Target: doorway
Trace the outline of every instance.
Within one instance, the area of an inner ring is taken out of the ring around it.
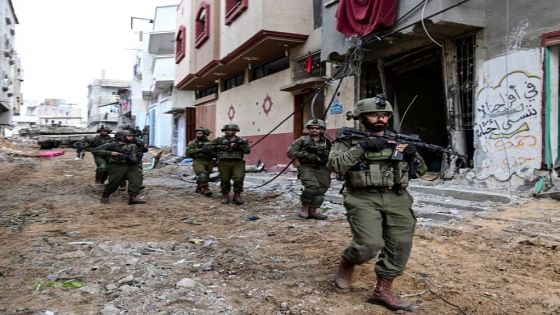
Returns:
[[[315,98],[315,100],[313,103],[313,99],[315,95],[315,91],[310,91],[305,93],[294,95],[294,102],[293,135],[294,139],[296,139],[307,133],[305,125],[308,121],[314,118],[323,119],[323,115],[325,111],[324,96],[323,92],[319,92]]]
[[[393,129],[401,133],[418,135],[424,142],[445,147],[449,145],[447,124],[441,50],[436,47],[428,49],[423,49],[417,54],[409,54],[385,63],[386,68],[389,99],[392,103],[394,108]],[[419,152],[425,160],[430,171],[437,172],[441,170],[443,160],[443,154],[438,152],[419,150]]]

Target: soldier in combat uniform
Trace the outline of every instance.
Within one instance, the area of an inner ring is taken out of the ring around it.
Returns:
[[[108,162],[108,184],[105,185],[101,200],[102,203],[109,203],[109,196],[118,189],[120,183],[126,179],[128,182],[128,190],[129,198],[128,203],[129,205],[146,203],[137,199],[140,189],[142,178],[141,170],[138,166],[137,155],[138,148],[132,143],[134,134],[127,130],[122,130],[115,133],[115,142],[103,144],[92,151],[94,153],[107,158]]]
[[[244,155],[250,153],[250,149],[247,141],[235,135],[241,130],[237,124],[231,123],[224,125],[221,131],[224,132],[224,136],[216,138],[208,144],[208,148],[216,152],[218,156],[218,169],[220,177],[222,197],[221,204],[228,204],[230,201],[229,193],[231,189],[231,182],[233,179],[233,189],[234,193],[233,200],[235,204],[240,205],[244,203],[241,197],[241,193],[243,190],[243,186],[245,174],[245,162],[243,159]]]
[[[364,263],[380,255],[375,267],[377,282],[372,296],[367,302],[383,305],[392,310],[412,310],[412,305],[400,299],[392,290],[393,280],[402,274],[411,252],[416,219],[411,209],[413,201],[406,189],[409,179],[409,171],[416,169],[412,177],[424,174],[427,168],[413,145],[399,144],[375,137],[388,134],[387,127],[393,110],[390,103],[385,100],[384,94],[377,97],[361,100],[355,104],[353,118],[360,121],[367,131],[376,136],[365,138],[349,138],[339,137],[334,143],[329,158],[328,167],[345,179],[346,191],[344,195],[344,205],[347,211],[347,217],[353,237],[349,246],[343,251],[340,263],[333,281],[338,288],[345,289],[350,287],[354,266]],[[402,153],[403,159],[397,160],[391,158]]]
[[[324,121],[319,119],[311,119],[306,125],[310,135],[300,137],[293,142],[288,149],[287,156],[292,159],[297,159],[298,163],[298,177],[304,187],[304,189],[300,197],[301,203],[301,207],[298,214],[301,218],[306,218],[320,220],[326,220],[327,216],[318,213],[317,210],[321,206],[324,199],[324,195],[329,188],[331,183],[330,175],[331,173],[326,167],[329,153],[331,148],[331,141],[325,137],[326,126]]]
[[[88,145],[88,149],[92,152],[96,166],[96,170],[95,181],[96,184],[103,184],[107,178],[108,165],[106,159],[102,156],[94,152],[94,149],[104,144],[112,142],[113,140],[109,134],[112,131],[102,125],[97,131],[99,134],[89,141]]]
[[[209,129],[200,127],[195,130],[195,139],[190,141],[187,146],[186,152],[186,156],[193,158],[193,169],[197,177],[197,186],[196,193],[200,193],[208,197],[212,196],[212,192],[209,190],[208,185],[214,165],[214,153],[205,146],[211,142],[208,138],[211,132]]]

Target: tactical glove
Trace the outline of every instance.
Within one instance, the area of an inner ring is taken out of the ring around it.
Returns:
[[[369,139],[360,140],[358,144],[366,151],[377,152],[375,151],[380,151],[386,148],[387,148],[387,146],[385,142],[380,139],[376,138],[367,138]]]
[[[416,155],[417,150],[416,146],[412,144],[408,144],[402,153],[405,161],[409,162],[413,161]]]

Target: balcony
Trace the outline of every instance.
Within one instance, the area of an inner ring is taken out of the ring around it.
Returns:
[[[165,88],[173,84],[174,79],[175,67],[175,60],[173,55],[162,57],[158,57],[154,58],[153,63],[153,80],[156,88]]]
[[[157,7],[154,20],[154,30],[149,35],[148,52],[155,55],[170,54],[174,54],[174,46],[177,8],[176,4],[171,6],[167,6]]]
[[[209,42],[216,42],[215,46],[208,47],[208,42],[197,51],[189,53],[194,66],[189,74],[182,78],[178,78],[177,88],[183,90],[195,90],[213,85],[216,80],[237,75],[244,72],[248,68],[255,67],[286,56],[292,48],[302,45],[313,30],[313,10],[312,1],[289,0],[275,1],[248,2],[248,6],[233,19],[227,20],[223,19],[226,12],[220,13],[220,29],[211,28],[211,32]],[[219,50],[219,56],[208,58],[208,53],[201,49],[207,49],[209,53]],[[212,26],[217,24],[211,18],[210,22]],[[222,27],[227,22],[228,26]]]
[[[119,116],[119,114],[117,113],[101,113],[103,114],[99,114],[91,116],[90,119],[91,122],[118,122]]]
[[[420,22],[422,18],[422,0],[399,0],[397,6],[397,23],[391,29],[380,32],[376,31],[363,37],[365,48],[369,49],[368,54],[369,59],[379,58],[383,59],[420,48],[432,43],[427,36]],[[475,0],[460,4],[461,0],[432,0],[427,3],[423,14],[426,28],[432,37],[438,40],[453,38],[478,30],[485,26],[485,1]],[[330,5],[323,13],[323,30],[322,59],[343,60],[339,55],[344,55],[348,49],[345,43],[345,36],[337,31],[335,13],[338,5]],[[400,30],[388,36],[384,36],[380,42],[376,35],[390,32],[392,30]]]

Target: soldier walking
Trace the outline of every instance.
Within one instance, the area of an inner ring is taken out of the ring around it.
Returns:
[[[326,220],[327,216],[318,213],[317,210],[323,203],[325,194],[331,185],[330,173],[326,166],[331,146],[331,141],[325,137],[326,126],[324,121],[319,119],[311,119],[306,125],[309,135],[303,136],[295,140],[288,149],[287,156],[292,159],[297,159],[298,178],[304,187],[304,189],[300,197],[301,203],[301,207],[298,214],[301,218],[321,220]]]
[[[115,133],[115,142],[103,144],[92,151],[94,153],[107,158],[108,162],[108,184],[105,185],[101,200],[102,203],[109,203],[109,196],[118,189],[120,183],[127,179],[128,182],[128,191],[129,197],[128,204],[144,204],[145,202],[137,199],[140,189],[142,178],[141,170],[138,166],[137,155],[138,148],[132,143],[133,139],[133,134],[127,130],[122,130]]]
[[[197,177],[197,186],[196,193],[200,193],[208,197],[212,196],[212,193],[209,188],[210,173],[211,175],[214,165],[214,158],[215,154],[206,145],[210,143],[208,137],[211,132],[209,129],[200,127],[195,130],[195,136],[196,138],[188,143],[185,156],[193,158],[193,170]]]
[[[207,145],[209,149],[217,153],[218,159],[218,168],[221,184],[220,184],[222,195],[221,204],[228,204],[230,201],[229,193],[231,189],[231,182],[233,179],[233,188],[234,194],[233,199],[233,203],[240,205],[244,203],[241,197],[243,190],[243,186],[245,174],[245,162],[243,159],[244,155],[250,153],[250,149],[247,141],[235,135],[241,130],[237,124],[232,123],[224,125],[221,130],[225,135],[213,140]]]
[[[104,184],[105,180],[107,179],[107,175],[108,167],[106,159],[102,156],[94,152],[94,149],[104,144],[112,142],[113,140],[109,134],[111,130],[102,126],[97,130],[99,134],[89,141],[88,145],[88,149],[92,152],[96,166],[95,183],[100,185]]]
[[[339,266],[334,278],[335,285],[339,288],[346,289],[351,286],[351,280],[355,265],[362,264],[378,256],[380,250],[379,259],[375,266],[377,281],[373,295],[367,302],[384,305],[391,310],[412,310],[412,305],[400,299],[392,290],[393,280],[402,274],[411,252],[416,219],[411,209],[413,201],[411,196],[406,190],[409,180],[409,171],[410,163],[416,163],[417,171],[412,176],[422,175],[428,169],[416,152],[416,147],[412,145],[389,143],[375,137],[358,139],[339,137],[334,143],[329,158],[328,168],[344,177],[347,190],[344,195],[344,206],[353,237],[349,246],[343,251]],[[393,110],[391,104],[382,96],[361,100],[355,104],[353,118],[360,121],[367,131],[376,136],[381,136],[388,133],[387,126]],[[399,161],[390,158],[395,155],[395,151],[402,153],[404,159]]]

